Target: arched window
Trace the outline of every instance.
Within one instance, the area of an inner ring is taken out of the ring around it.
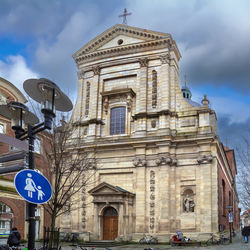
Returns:
[[[126,113],[126,108],[124,107],[116,107],[111,109],[110,120],[110,133],[111,135],[120,134],[124,134],[125,132]]]
[[[230,190],[229,193],[229,206],[232,206],[232,196]]]
[[[12,224],[13,213],[10,207],[9,207],[5,204],[1,202],[0,203],[0,233],[4,233],[6,230],[10,230],[11,229],[13,225]]]
[[[106,216],[118,216],[118,214],[116,210],[117,209],[115,209],[112,207],[107,207],[104,212],[103,215]]]
[[[226,206],[225,191],[225,183],[223,179],[222,181],[222,211],[223,215],[226,215]]]
[[[183,91],[183,96],[185,99],[185,93]]]

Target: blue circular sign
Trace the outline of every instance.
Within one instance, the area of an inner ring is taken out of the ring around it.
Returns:
[[[45,203],[50,200],[50,199],[52,195],[52,189],[51,185],[47,179],[41,174],[34,170],[26,169],[17,173],[14,180],[14,184],[18,193],[21,196],[27,201],[31,203],[37,204],[41,204]]]

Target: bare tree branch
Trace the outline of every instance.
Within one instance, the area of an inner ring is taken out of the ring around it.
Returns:
[[[95,173],[95,169],[96,161],[94,152],[90,153],[79,148],[76,140],[72,146],[72,141],[73,135],[76,129],[72,124],[66,123],[62,117],[60,124],[55,124],[49,147],[46,149],[45,153],[49,163],[51,181],[52,183],[53,194],[51,199],[44,207],[51,217],[51,229],[55,229],[55,222],[57,217],[65,213],[67,213],[76,208],[72,208],[72,198],[79,192],[89,184],[90,177]],[[84,205],[79,200],[80,206]]]
[[[239,157],[240,163],[238,178],[239,192],[240,201],[242,205],[243,205],[245,209],[249,209],[250,207],[250,133],[249,133],[245,136],[247,137],[242,138],[242,142],[241,146],[236,148]]]

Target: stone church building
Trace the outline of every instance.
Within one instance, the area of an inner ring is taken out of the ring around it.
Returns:
[[[238,218],[238,199],[234,180],[237,173],[233,151],[224,148],[217,134],[217,119],[215,111],[211,110],[207,96],[201,97],[201,105],[191,100],[191,91],[185,85],[181,90],[179,75],[179,63],[181,55],[176,43],[170,34],[132,27],[122,24],[111,27],[78,50],[73,56],[78,68],[78,98],[70,121],[78,130],[74,133],[75,146],[95,154],[96,161],[90,183],[74,200],[82,207],[60,217],[59,222],[62,231],[78,232],[89,236],[91,240],[112,240],[117,238],[123,240],[139,240],[144,233],[158,236],[159,241],[168,241],[171,234],[178,230],[191,237],[208,237],[209,233],[228,228],[227,218],[228,214],[226,207],[231,204],[234,208],[235,218]],[[228,158],[229,154],[233,157],[229,162]]]

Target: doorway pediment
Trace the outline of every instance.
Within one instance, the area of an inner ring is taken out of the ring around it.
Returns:
[[[122,187],[114,186],[105,182],[102,183],[98,185],[94,188],[89,191],[89,193],[93,196],[97,196],[114,195],[123,195],[127,193],[130,194],[135,195],[126,190],[121,188]]]

